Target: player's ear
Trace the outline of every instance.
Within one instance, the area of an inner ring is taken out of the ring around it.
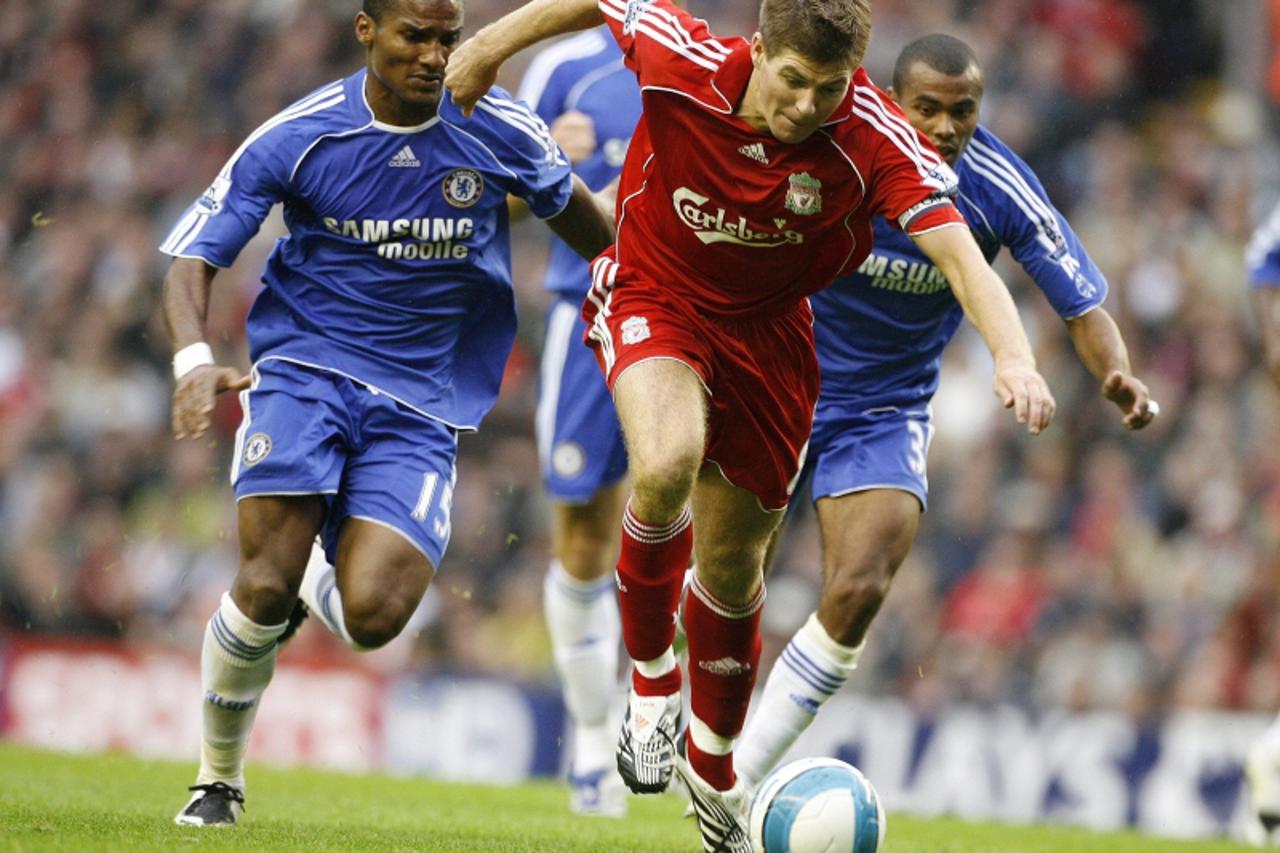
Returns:
[[[753,34],[750,45],[751,56],[753,65],[757,70],[762,67],[766,58],[766,53],[764,43],[760,33],[757,32]]]
[[[895,103],[901,106],[901,102],[900,101],[897,93],[894,87],[891,84],[886,91],[887,96]]]
[[[355,34],[357,39],[366,49],[372,46],[376,24],[363,10],[357,12],[354,22]]]

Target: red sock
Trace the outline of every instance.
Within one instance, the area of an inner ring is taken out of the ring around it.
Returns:
[[[637,518],[628,505],[623,518],[621,551],[617,568],[618,596],[624,643],[628,654],[633,660],[646,661],[660,657],[670,648],[675,634],[675,615],[685,573],[692,550],[691,516],[687,506],[675,520],[663,525],[650,525]],[[633,673],[633,684],[640,695],[668,695],[681,689],[679,668],[666,675],[652,680],[637,672]]]
[[[691,708],[693,716],[719,737],[731,739],[740,734],[756,679],[761,648],[759,626],[764,594],[763,586],[752,600],[745,605],[731,606],[719,602],[694,579],[685,600],[684,619],[689,641],[689,675],[691,690]],[[733,784],[732,753],[716,755],[697,748],[690,737],[689,759],[698,775],[718,789],[727,791]]]
[[[700,777],[719,791],[728,791],[733,787],[736,777],[733,768],[733,753],[719,755],[702,751],[695,742],[691,732],[687,735],[686,756]]]

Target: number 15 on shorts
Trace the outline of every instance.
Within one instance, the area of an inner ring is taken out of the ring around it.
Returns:
[[[417,502],[411,516],[416,522],[425,523],[430,518],[434,535],[444,543],[448,543],[451,531],[451,510],[456,472],[456,467],[447,482],[443,480],[438,472],[429,472],[424,475],[422,488]],[[437,512],[431,513],[434,505]]]

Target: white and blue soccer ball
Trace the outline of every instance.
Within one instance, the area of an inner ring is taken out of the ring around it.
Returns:
[[[877,853],[881,848],[885,834],[886,818],[878,793],[860,771],[846,763],[832,758],[808,758],[791,762],[776,769],[762,781],[751,803],[749,821],[751,843],[756,853]]]

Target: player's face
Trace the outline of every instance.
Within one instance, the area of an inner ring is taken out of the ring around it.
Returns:
[[[954,167],[978,125],[980,104],[983,91],[982,75],[977,66],[971,65],[963,74],[947,75],[922,62],[915,62],[904,78],[901,92],[891,88],[888,93],[901,106],[911,124],[927,136],[949,165]]]
[[[434,114],[442,95],[444,71],[450,54],[461,39],[463,14],[461,3],[456,0],[401,0],[384,13],[377,23],[360,11],[355,19],[357,38],[367,48],[371,102],[381,101],[394,112]],[[373,103],[376,113],[379,104]]]
[[[768,131],[781,142],[793,144],[804,141],[826,121],[840,104],[848,90],[854,69],[843,63],[831,65],[819,64],[789,49],[781,49],[770,57],[757,33],[752,40],[753,81],[744,100],[750,99],[752,103],[744,103],[741,113],[746,120]]]

